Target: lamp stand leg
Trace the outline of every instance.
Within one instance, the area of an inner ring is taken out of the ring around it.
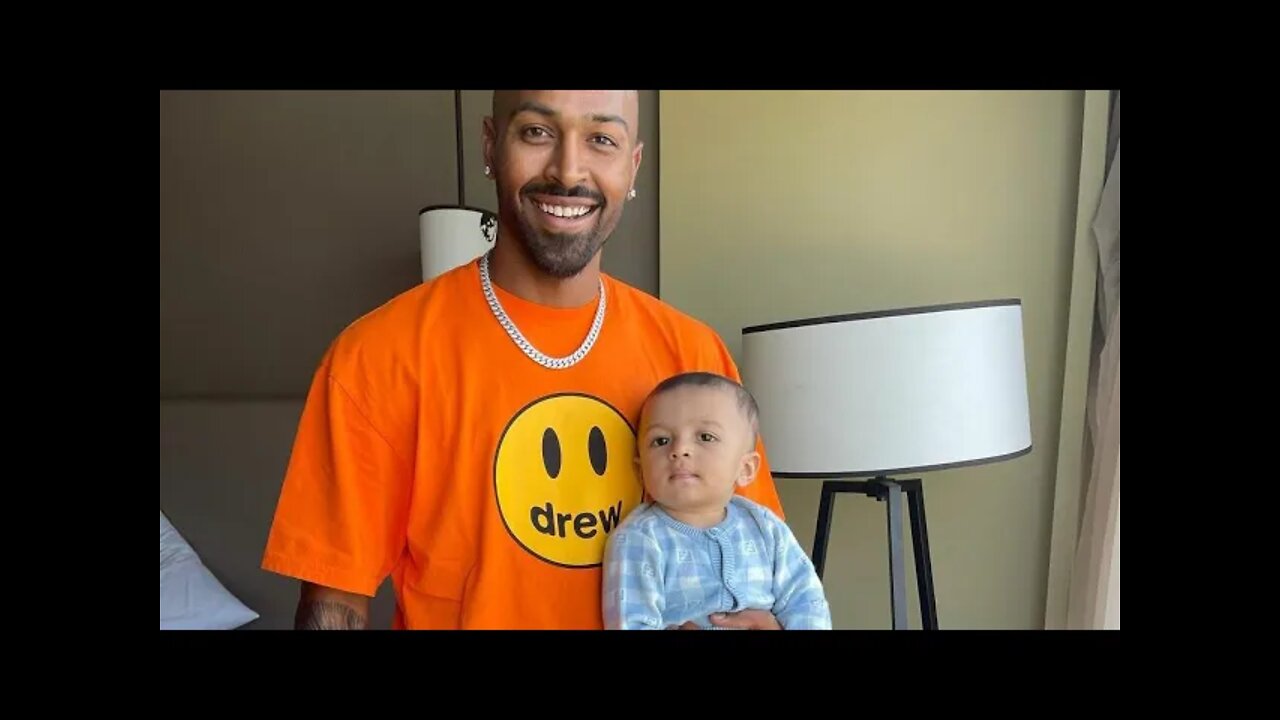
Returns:
[[[896,482],[889,480],[879,480],[887,491],[887,511],[890,569],[890,583],[892,618],[892,628],[896,630],[908,628],[902,518],[902,487]]]
[[[908,504],[912,533],[916,574],[921,610],[922,627],[927,630],[938,630],[937,614],[926,522],[922,483],[919,479],[901,482],[908,495]]]
[[[879,500],[887,500],[887,524],[889,547],[892,624],[893,629],[906,629],[908,625],[902,513],[904,491],[911,525],[917,585],[919,591],[922,625],[925,630],[938,630],[936,606],[921,480],[917,479],[898,481],[883,476],[868,480],[851,481],[824,480],[812,554],[812,558],[818,577],[822,579],[831,528],[831,518],[835,496],[840,493],[854,492]]]
[[[836,490],[836,486],[831,480],[823,483],[815,537],[812,553],[812,559],[817,575],[821,579],[824,571],[825,559],[830,533],[830,518]]]

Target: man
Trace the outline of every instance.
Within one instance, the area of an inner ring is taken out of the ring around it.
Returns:
[[[485,173],[497,184],[498,234],[492,253],[409,290],[353,323],[337,337],[314,375],[263,560],[264,568],[304,582],[295,622],[298,628],[366,628],[369,600],[388,573],[397,591],[396,628],[601,628],[600,565],[607,536],[641,500],[634,433],[641,402],[659,381],[683,371],[703,370],[739,377],[730,355],[712,329],[600,272],[601,249],[617,225],[642,160],[636,91],[497,91],[483,134]],[[767,463],[744,494],[782,513]],[[729,626],[777,629],[776,620],[765,611],[747,611],[712,621]]]

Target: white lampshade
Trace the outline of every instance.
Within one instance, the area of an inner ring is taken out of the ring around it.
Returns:
[[[492,248],[496,226],[496,214],[481,209],[458,206],[433,206],[421,210],[419,215],[420,245],[423,281],[429,280],[447,271],[470,262]]]
[[[1008,459],[1031,451],[1031,440],[1020,300],[1000,300],[815,318],[744,328],[741,366],[744,382],[759,404],[762,435],[773,473],[781,477],[827,477],[874,476],[937,469]]]

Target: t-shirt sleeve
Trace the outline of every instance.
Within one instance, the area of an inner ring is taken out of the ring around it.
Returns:
[[[769,508],[780,518],[785,519],[782,507],[770,469],[763,439],[757,439],[757,451],[760,455],[761,461],[755,480],[748,485],[737,489],[738,494]],[[720,367],[719,373],[738,382],[742,381],[737,365],[718,334],[715,338],[715,348],[716,362]]]
[[[265,570],[349,592],[372,596],[400,558],[406,543],[406,531],[412,475],[410,458],[394,448],[388,435],[370,420],[370,413],[356,398],[369,398],[367,388],[350,388],[338,380],[333,370],[332,350],[316,373],[303,410],[262,561]]]

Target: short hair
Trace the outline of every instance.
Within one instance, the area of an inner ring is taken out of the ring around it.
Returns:
[[[493,91],[491,98],[491,116],[497,121],[499,114],[499,109],[503,94],[508,94],[514,91],[510,90],[501,89]],[[637,102],[639,98],[639,90],[628,90],[637,96]]]
[[[506,113],[501,112],[503,104],[510,96],[519,91],[517,90],[494,90],[492,94],[491,105],[491,117],[495,125],[495,129],[505,127],[508,118]],[[633,141],[639,142],[639,136],[638,127],[630,129]],[[637,108],[639,108],[640,99],[638,90],[630,90],[628,91],[636,96]],[[639,117],[637,117],[637,127],[639,123]]]
[[[759,410],[755,398],[742,384],[728,377],[710,372],[696,371],[677,374],[664,380],[653,389],[645,400],[644,406],[647,406],[652,399],[669,391],[683,387],[706,387],[722,389],[733,392],[739,408],[747,421],[754,439],[759,434]]]

